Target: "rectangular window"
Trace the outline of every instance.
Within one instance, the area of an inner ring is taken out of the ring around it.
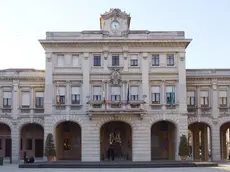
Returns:
[[[22,105],[21,103],[22,107],[26,108],[29,108],[30,106],[30,92],[22,92]]]
[[[111,90],[111,100],[114,101],[121,101],[121,88],[119,87],[112,87]]]
[[[34,94],[36,94],[35,98],[36,96],[35,100],[36,98],[35,103],[36,108],[43,108],[44,106],[44,92],[37,92]]]
[[[167,57],[167,66],[174,66],[174,55],[172,54],[168,54]]]
[[[93,100],[101,100],[101,87],[99,86],[94,86],[93,89]]]
[[[195,104],[195,92],[193,91],[188,91],[187,94],[187,105],[194,106]]]
[[[138,89],[140,87],[136,86],[131,86],[130,89],[130,100],[133,101],[138,100],[138,94],[139,96]]]
[[[27,139],[26,142],[26,150],[32,150],[33,148],[32,139]]]
[[[72,87],[71,92],[71,104],[80,104],[80,87]]]
[[[200,91],[200,103],[203,107],[203,105],[206,105],[204,106],[209,105],[209,92],[207,91]]]
[[[159,55],[152,55],[152,66],[159,66]]]
[[[160,104],[160,87],[158,86],[154,86],[152,87],[151,88],[151,94],[152,104]]]
[[[3,149],[2,144],[2,139],[0,139],[0,150]]]
[[[94,64],[93,62],[94,66],[101,66],[101,56],[97,55],[95,55],[94,58]]]
[[[72,55],[72,65],[75,66],[79,66],[79,55]]]
[[[119,56],[115,55],[113,55],[112,58],[112,66],[119,66]]]
[[[60,55],[62,54],[58,55],[57,56],[57,66],[64,66],[64,55]]]
[[[3,95],[3,107],[11,107],[11,104],[12,92],[4,92]]]
[[[57,99],[56,103],[59,104],[63,104],[61,105],[65,104],[65,87],[57,87]]]
[[[132,55],[130,59],[130,66],[138,66],[138,56],[136,55]]]
[[[166,98],[167,104],[169,104],[174,105],[175,103],[175,87],[173,86],[167,86],[166,89]]]
[[[219,92],[219,105],[222,106],[227,106],[227,91],[222,90],[220,91]]]

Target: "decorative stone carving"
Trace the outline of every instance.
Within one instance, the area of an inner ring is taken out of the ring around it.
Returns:
[[[51,62],[52,60],[52,53],[46,52],[46,62]]]
[[[182,56],[181,58],[180,56],[180,61],[184,61],[185,59],[186,58]]]
[[[104,51],[103,54],[105,60],[109,59],[108,58],[109,51],[108,53],[108,51]]]
[[[142,56],[144,60],[146,60],[148,56],[148,53],[142,53]]]
[[[113,85],[117,85],[120,84],[121,80],[121,78],[120,73],[118,69],[116,69],[112,72],[111,76],[111,80],[110,81]]]
[[[127,60],[128,54],[127,50],[126,52],[123,52],[123,56],[125,60]]]
[[[83,53],[84,59],[87,60],[90,54],[88,53]]]

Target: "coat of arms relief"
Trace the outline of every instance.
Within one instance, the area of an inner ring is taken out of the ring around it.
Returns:
[[[121,82],[121,77],[120,73],[118,69],[117,69],[113,70],[113,72],[111,74],[111,78],[110,82],[114,85],[119,85]]]

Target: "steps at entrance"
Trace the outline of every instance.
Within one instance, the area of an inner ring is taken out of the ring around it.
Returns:
[[[142,162],[131,162],[127,161],[123,162],[110,161],[104,162],[89,162],[69,161],[57,161],[55,162],[37,162],[33,164],[19,164],[19,168],[167,168],[186,167],[217,167],[219,163],[211,162],[203,162],[183,161],[162,161]]]

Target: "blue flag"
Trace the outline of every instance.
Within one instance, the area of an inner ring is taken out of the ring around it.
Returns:
[[[130,103],[129,102],[129,86],[128,84],[127,96],[127,100],[126,104]]]
[[[171,97],[170,104],[173,105],[175,104],[175,91],[173,86],[172,88]]]

